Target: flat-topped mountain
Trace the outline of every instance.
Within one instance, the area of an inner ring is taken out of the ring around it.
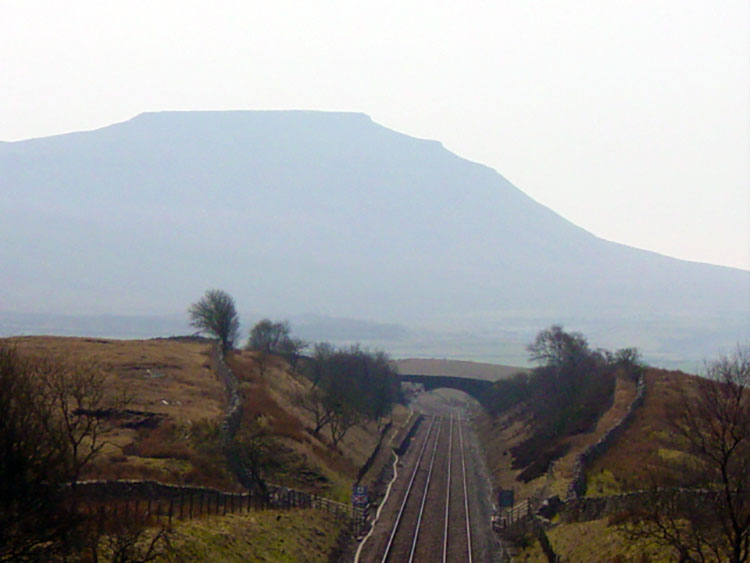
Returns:
[[[491,168],[457,157],[437,142],[413,138],[382,127],[361,114],[294,111],[152,112],[99,130],[0,144],[0,263],[0,311],[82,314],[172,314],[181,312],[208,287],[221,287],[234,296],[240,309],[272,315],[292,315],[309,312],[418,327],[435,331],[474,331],[501,335],[502,330],[534,331],[554,320],[585,328],[592,338],[617,336],[617,344],[638,344],[670,357],[684,350],[708,356],[750,334],[750,272],[678,260],[602,240],[535,202]],[[623,334],[648,336],[648,342],[622,341]],[[560,190],[575,178],[559,178]]]

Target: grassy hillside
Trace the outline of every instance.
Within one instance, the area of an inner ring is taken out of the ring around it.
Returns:
[[[598,421],[593,431],[563,438],[555,444],[555,449],[565,449],[566,453],[553,462],[549,470],[543,475],[526,483],[517,479],[524,468],[513,469],[513,456],[510,450],[528,438],[534,429],[528,413],[521,407],[512,410],[496,418],[484,414],[479,417],[479,429],[481,438],[485,446],[488,459],[488,466],[497,487],[515,490],[517,502],[533,496],[543,498],[555,495],[565,496],[568,484],[572,478],[573,466],[576,456],[598,440],[624,413],[627,406],[635,396],[635,384],[628,377],[617,377],[613,404]]]
[[[292,510],[288,511],[268,511],[239,515],[230,515],[180,523],[176,526],[171,542],[174,551],[162,560],[171,563],[186,561],[209,561],[221,563],[254,561],[252,562],[326,562],[330,560],[330,554],[336,550],[336,540],[344,525],[325,513],[313,510]]]
[[[601,519],[588,522],[576,523],[557,526],[546,532],[555,552],[564,561],[594,563],[669,563],[675,560],[673,554],[668,550],[652,545],[645,544],[633,545],[611,525],[609,519]],[[538,543],[534,543],[523,551],[520,560],[532,563],[546,563],[548,560]]]
[[[210,367],[210,344],[205,342],[168,340],[124,341],[99,339],[51,337],[16,337],[7,340],[23,355],[51,356],[67,363],[93,363],[108,376],[108,393],[127,395],[127,412],[116,413],[112,421],[113,429],[104,436],[107,443],[101,453],[87,470],[83,477],[105,479],[154,479],[165,482],[209,485],[225,488],[234,486],[232,476],[217,464],[216,451],[210,460],[204,454],[202,443],[216,434],[216,426],[223,412],[225,392],[223,384],[214,377]]]
[[[616,445],[593,463],[587,472],[588,495],[611,494],[641,489],[653,482],[652,475],[663,468],[664,461],[683,455],[677,440],[670,427],[669,421],[673,410],[677,407],[683,392],[689,395],[697,393],[698,376],[672,371],[649,369],[646,374],[647,390],[644,405],[637,411],[634,419]]]
[[[244,396],[245,420],[253,420],[260,416],[274,439],[279,464],[272,475],[274,482],[323,494],[344,502],[348,502],[352,484],[359,470],[373,451],[379,439],[379,428],[372,422],[355,426],[345,436],[338,448],[334,448],[325,428],[317,434],[313,434],[314,420],[313,415],[295,404],[294,396],[311,388],[311,382],[302,375],[291,372],[285,362],[279,358],[269,359],[268,373],[260,375],[257,352],[237,351],[228,356],[228,363],[241,383],[241,390]],[[408,414],[406,409],[397,405],[392,414],[395,428],[407,420]],[[372,473],[366,476],[365,482],[375,477]]]
[[[107,376],[107,394],[129,396],[125,408],[102,414],[111,425],[104,437],[108,443],[85,472],[82,478],[109,479],[150,479],[167,483],[207,486],[236,492],[242,488],[226,462],[219,440],[219,427],[226,405],[225,389],[212,370],[210,342],[193,339],[167,339],[136,341],[50,337],[20,337],[5,340],[23,357],[53,357],[72,364],[93,364]],[[294,396],[311,388],[309,379],[292,371],[282,358],[264,358],[262,371],[256,353],[238,350],[227,355],[227,362],[240,382],[240,392],[244,399],[243,428],[251,424],[261,429],[261,446],[264,452],[263,478],[270,483],[311,492],[348,503],[358,472],[378,444],[383,430],[371,421],[355,426],[334,448],[325,428],[315,435],[313,415],[296,406]],[[296,510],[279,513],[269,511],[178,524],[172,543],[176,550],[173,560],[207,560],[224,561],[326,561],[344,525],[316,511]],[[384,436],[387,442],[408,418],[409,412],[399,405],[393,410],[391,431]],[[379,467],[374,467],[363,479],[367,485],[378,477]],[[378,456],[380,465],[388,462],[387,456]]]
[[[647,387],[645,400],[630,424],[616,443],[586,469],[587,496],[601,496],[645,489],[654,483],[654,475],[664,471],[664,462],[685,455],[676,436],[670,428],[669,421],[683,394],[690,395],[696,393],[698,377],[684,373],[648,368],[645,373]],[[563,439],[559,443],[570,448],[564,456],[555,461],[543,476],[526,483],[516,480],[521,470],[512,468],[511,447],[525,439],[531,430],[530,421],[519,408],[495,419],[485,416],[480,417],[483,440],[488,447],[489,464],[496,486],[515,489],[517,501],[531,497],[544,498],[557,494],[564,498],[572,475],[575,457],[590,445],[596,443],[606,430],[621,418],[636,392],[632,379],[618,376],[613,404],[599,420],[594,431]],[[565,561],[665,562],[673,560],[674,552],[646,543],[633,544],[624,537],[614,524],[616,515],[592,521],[558,524],[546,533],[554,550]],[[537,542],[522,552],[525,561],[547,561]]]
[[[148,478],[166,482],[208,485],[235,490],[239,486],[225,466],[217,445],[218,427],[225,404],[224,386],[211,371],[210,342],[165,339],[130,341],[40,336],[7,339],[22,354],[54,356],[69,362],[93,362],[110,376],[112,393],[127,392],[129,413],[119,413],[114,428],[106,437],[110,443],[89,470],[88,478]],[[270,357],[261,377],[254,352],[235,351],[226,359],[239,379],[244,400],[244,421],[262,420],[272,460],[265,476],[271,482],[323,494],[347,502],[355,476],[377,444],[380,432],[374,423],[357,426],[348,433],[337,448],[333,448],[324,428],[317,436],[312,434],[312,415],[294,405],[294,396],[312,386],[304,376],[292,372],[282,359]],[[393,416],[397,424],[407,417],[406,409],[397,406]]]

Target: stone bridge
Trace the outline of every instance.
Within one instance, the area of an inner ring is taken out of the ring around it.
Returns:
[[[447,388],[456,389],[464,392],[471,396],[484,406],[488,398],[493,382],[488,380],[465,377],[438,375],[428,375],[398,374],[400,382],[404,382],[422,384],[427,392],[439,388]]]

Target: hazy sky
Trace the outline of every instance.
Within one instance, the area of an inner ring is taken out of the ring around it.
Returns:
[[[387,127],[419,137],[436,139],[461,156],[494,167],[530,196],[603,238],[683,258],[750,269],[750,46],[748,0],[609,1],[605,0],[381,1],[112,1],[0,0],[0,140],[8,141],[98,127],[148,111],[167,109],[309,109],[361,111]]]

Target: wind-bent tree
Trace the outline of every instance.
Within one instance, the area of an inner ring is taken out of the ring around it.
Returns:
[[[650,540],[673,548],[680,561],[726,561],[737,563],[750,561],[750,346],[739,347],[733,355],[723,357],[709,364],[695,394],[684,393],[680,406],[670,416],[672,430],[680,441],[685,455],[666,467],[667,471],[661,487],[655,487],[648,502],[625,522],[624,529],[632,538]]]
[[[236,310],[234,299],[226,292],[216,289],[207,291],[199,301],[191,305],[188,310],[191,326],[197,328],[199,333],[206,333],[218,339],[224,352],[232,349],[239,335],[239,316]]]

